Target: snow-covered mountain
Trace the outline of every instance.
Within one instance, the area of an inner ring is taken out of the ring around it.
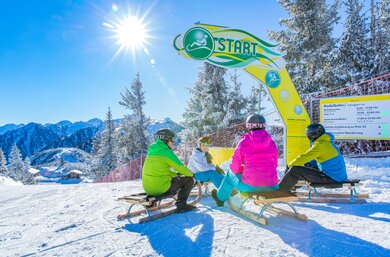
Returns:
[[[0,126],[0,135],[4,134],[9,131],[19,128],[24,126],[24,124],[18,124],[20,125],[12,124],[7,124],[3,126]]]
[[[60,140],[60,137],[56,133],[40,124],[34,123],[31,123],[19,128],[11,130],[0,136],[0,147],[3,151],[6,157],[8,156],[14,144],[16,144],[24,157],[27,156],[31,156],[40,151],[44,149],[53,142]]]
[[[159,129],[164,128],[168,128],[172,129],[175,133],[180,132],[184,127],[173,121],[169,118],[165,118],[165,119],[161,121],[152,119],[147,129],[150,134],[152,134],[156,133]]]
[[[91,157],[88,153],[80,149],[74,148],[58,148],[54,149],[46,150],[40,152],[31,158],[31,165],[38,167],[42,165],[49,166],[61,166],[61,162],[72,163],[84,163],[89,161]]]
[[[57,148],[78,148],[90,153],[92,150],[92,141],[96,134],[104,128],[104,122],[101,120],[96,118],[85,122],[82,121],[73,123],[67,120],[61,121],[55,124],[47,124],[43,125],[36,123],[30,123],[26,125],[22,125],[8,124],[4,126],[0,126],[0,130],[3,134],[0,133],[0,147],[6,156],[8,157],[13,145],[16,144],[22,153],[23,157],[28,156],[30,157],[42,151]],[[152,122],[148,127],[148,133],[154,134],[159,128],[170,128],[176,132],[182,131],[183,127],[174,122],[169,117],[161,121],[152,120]],[[118,119],[113,121],[116,126],[119,126],[121,119]]]
[[[101,130],[104,126],[104,122],[99,119],[95,118],[85,122],[81,121],[73,123],[67,120],[61,121],[55,124],[45,124],[44,126],[52,130],[53,132],[62,137],[65,136],[69,136],[83,129],[90,128],[97,128],[97,130]]]

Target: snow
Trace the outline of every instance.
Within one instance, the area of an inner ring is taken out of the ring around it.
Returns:
[[[308,221],[304,222],[288,217],[266,213],[270,224],[267,226],[259,225],[235,213],[226,206],[219,209],[210,197],[204,197],[198,205],[197,211],[173,215],[154,221],[143,224],[133,224],[126,220],[117,221],[116,214],[126,212],[129,205],[116,200],[120,196],[142,191],[140,180],[115,183],[88,183],[73,185],[38,185],[13,187],[1,182],[5,178],[0,176],[0,256],[182,256],[365,256],[390,256],[390,158],[346,159],[350,178],[365,178],[360,191],[371,194],[367,204],[340,204],[292,203],[299,212],[308,216]],[[253,204],[247,208],[256,208]]]
[[[0,186],[21,186],[24,185],[20,182],[17,182],[13,180],[14,179],[8,177],[0,176]]]

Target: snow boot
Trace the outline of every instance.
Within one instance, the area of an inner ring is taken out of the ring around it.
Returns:
[[[219,199],[217,196],[217,190],[215,189],[213,189],[211,193],[212,197],[215,201],[218,207],[224,206],[224,202],[220,200]]]
[[[191,205],[187,204],[178,204],[177,206],[176,204],[177,210],[177,212],[186,212],[191,211],[197,208],[196,207],[196,206]]]

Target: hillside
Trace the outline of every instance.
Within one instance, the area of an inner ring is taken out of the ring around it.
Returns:
[[[165,256],[307,256],[365,256],[389,256],[390,250],[390,181],[388,175],[390,171],[390,158],[380,159],[346,159],[350,177],[366,178],[362,191],[370,193],[371,198],[366,205],[293,203],[299,212],[306,214],[309,219],[306,223],[278,215],[269,217],[270,225],[262,226],[254,223],[234,213],[227,207],[218,208],[210,197],[203,197],[196,211],[182,214],[177,214],[145,224],[132,224],[125,220],[120,222],[115,218],[117,214],[126,211],[128,205],[116,200],[119,196],[142,191],[140,181],[94,184],[35,186],[0,186],[0,243],[1,256]]]

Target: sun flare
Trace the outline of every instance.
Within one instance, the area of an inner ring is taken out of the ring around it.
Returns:
[[[142,20],[134,16],[130,16],[119,22],[118,26],[115,30],[117,42],[121,47],[134,50],[136,48],[140,47],[144,47],[148,37],[147,32],[146,26],[142,22]]]

